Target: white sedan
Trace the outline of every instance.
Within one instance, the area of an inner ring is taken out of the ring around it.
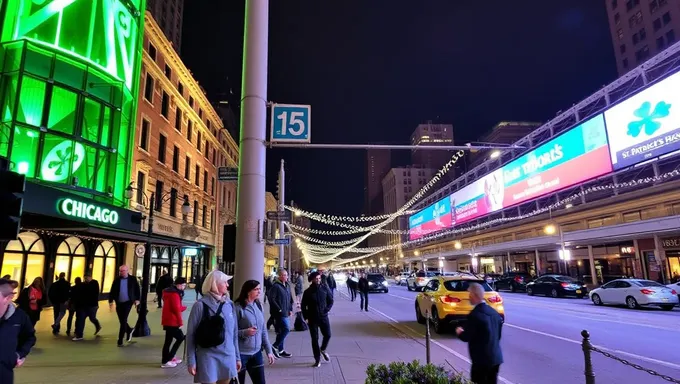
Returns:
[[[667,284],[666,287],[676,291],[678,293],[678,297],[680,301],[680,281],[678,281],[678,282],[670,284]]]
[[[679,300],[677,292],[673,289],[667,287],[655,281],[639,279],[617,279],[591,291],[588,295],[595,305],[611,304],[616,305],[625,305],[629,308],[634,309],[643,306],[658,306],[665,310],[672,310],[674,306],[678,305]]]

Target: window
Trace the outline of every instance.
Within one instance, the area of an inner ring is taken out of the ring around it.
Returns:
[[[138,204],[144,204],[144,193],[146,186],[146,176],[143,172],[139,171],[138,172],[137,177],[137,181],[136,200]]]
[[[179,132],[181,132],[182,116],[182,112],[180,108],[178,107],[176,108],[175,119],[175,129]]]
[[[165,120],[169,119],[169,96],[164,90],[163,92],[161,110],[161,115],[167,119]]]
[[[661,29],[662,27],[662,23],[660,18],[658,18],[654,20],[653,25],[654,31],[657,31]]]
[[[228,190],[227,193],[227,209],[231,209],[231,190]]]
[[[196,164],[195,169],[195,184],[196,186],[200,186],[200,165]]]
[[[209,140],[206,139],[205,144],[205,153],[206,159],[209,159],[210,151],[210,144]]]
[[[206,228],[205,227],[207,226],[207,206],[205,205],[203,205],[202,214],[202,227]]]
[[[663,36],[661,36],[656,39],[656,46],[658,50],[662,50],[664,46],[665,41]]]
[[[624,58],[622,61],[622,65],[624,69],[629,67],[629,62],[627,58]]]
[[[193,205],[193,223],[195,226],[198,222],[198,201],[194,200]]]
[[[197,131],[197,140],[196,147],[199,152],[201,151],[201,147],[202,143],[201,144],[202,138],[202,136],[201,131]]]
[[[193,131],[193,124],[192,120],[188,120],[187,125],[187,138],[190,143],[192,141]]]
[[[155,82],[154,78],[148,73],[147,73],[146,77],[144,93],[144,97],[148,102],[153,103],[154,84]]]
[[[153,44],[149,43],[148,49],[148,53],[152,60],[156,61],[157,52],[156,48]]]
[[[215,177],[212,177],[211,180],[211,196],[213,196],[214,198],[215,192]]]
[[[203,189],[206,193],[208,190],[208,171],[206,170],[204,170],[203,183]]]
[[[211,125],[212,125],[210,120],[208,120],[210,119],[206,120],[206,124],[207,128],[208,131],[212,131]]]
[[[179,172],[179,165],[180,151],[179,146],[178,148],[175,144],[173,154],[172,168],[174,170],[172,171]]]
[[[618,5],[618,0],[611,0],[611,7],[612,9],[616,9]]]
[[[160,134],[159,139],[158,160],[160,162],[164,164],[165,164],[166,158],[166,153],[167,137],[162,134]]]
[[[170,192],[170,212],[169,212],[172,217],[176,217],[177,196],[178,192],[175,188],[172,188]]]
[[[670,29],[666,34],[666,40],[668,45],[669,45],[673,44],[676,40],[674,30]]]
[[[154,200],[155,207],[154,209],[159,212],[162,210],[162,200],[164,187],[164,183],[162,181],[158,180],[157,179],[156,184]]]
[[[199,108],[199,112],[198,115],[199,113],[199,118],[202,119],[203,117],[203,112],[202,108]]]
[[[645,46],[636,52],[636,59],[638,63],[639,64],[645,60],[649,57],[649,49],[647,45],[645,45]]]
[[[632,10],[632,9],[638,5],[639,5],[639,0],[627,0],[626,3],[626,7],[628,11]]]
[[[646,39],[646,30],[643,28],[641,28],[638,33],[640,37],[640,41],[642,41]]]
[[[189,105],[193,110],[194,104],[194,100],[193,96],[190,96],[189,99]]]
[[[183,92],[184,94],[184,87],[182,83],[180,82],[178,82],[178,86],[177,87],[178,93],[184,97]]]
[[[171,79],[172,74],[172,70],[168,64],[165,64],[165,68],[164,70],[165,74],[168,79]]]
[[[620,53],[622,53],[622,54],[626,52],[626,46],[627,45],[624,44],[620,45]]]
[[[617,34],[619,40],[622,40],[624,37],[623,29],[618,29]]]
[[[662,17],[663,23],[664,25],[668,25],[671,21],[671,16],[669,12],[666,12]]]
[[[632,28],[641,23],[642,23],[642,15],[641,11],[639,11],[629,18],[629,27]]]
[[[614,21],[617,26],[620,24],[620,14],[618,13],[617,12],[614,16]]]
[[[185,168],[184,177],[186,180],[190,180],[190,174],[191,158],[187,155],[185,159]]]
[[[214,230],[214,224],[215,210],[213,209],[211,209],[210,218],[210,229],[213,230]]]
[[[146,151],[148,151],[149,132],[150,128],[150,122],[147,120],[143,118],[142,121],[142,125],[140,135],[140,145],[139,143],[140,148]]]

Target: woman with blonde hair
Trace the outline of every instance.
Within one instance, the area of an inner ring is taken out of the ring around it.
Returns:
[[[226,384],[238,376],[241,366],[238,331],[235,308],[233,303],[228,297],[229,280],[233,278],[218,270],[214,270],[204,278],[201,291],[204,296],[193,305],[188,321],[186,340],[187,352],[187,367],[189,372],[194,378],[195,383],[206,383]]]

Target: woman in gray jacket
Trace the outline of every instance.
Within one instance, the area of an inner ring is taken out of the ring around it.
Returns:
[[[261,286],[259,282],[255,280],[248,280],[243,285],[239,295],[235,301],[237,317],[239,345],[242,367],[239,373],[239,383],[245,383],[246,372],[249,375],[253,384],[265,384],[264,365],[262,350],[265,350],[270,365],[274,363],[274,357],[271,344],[266,329],[265,321],[262,306],[258,299],[261,293]]]
[[[218,270],[214,270],[205,277],[202,287],[203,297],[193,305],[188,321],[186,340],[187,354],[187,368],[190,374],[194,376],[194,383],[206,383],[227,384],[238,376],[238,372],[241,368],[241,359],[239,349],[239,341],[235,307],[228,297],[228,281],[232,278]],[[209,307],[206,316],[214,316],[221,305],[221,309],[219,314],[224,320],[224,342],[214,347],[206,348],[197,345],[196,332],[204,316],[204,306]]]

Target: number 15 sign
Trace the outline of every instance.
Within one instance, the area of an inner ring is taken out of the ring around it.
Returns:
[[[310,143],[311,139],[311,105],[305,105],[277,104],[272,104],[271,117],[270,142],[275,143],[281,143],[285,142],[292,143]]]

